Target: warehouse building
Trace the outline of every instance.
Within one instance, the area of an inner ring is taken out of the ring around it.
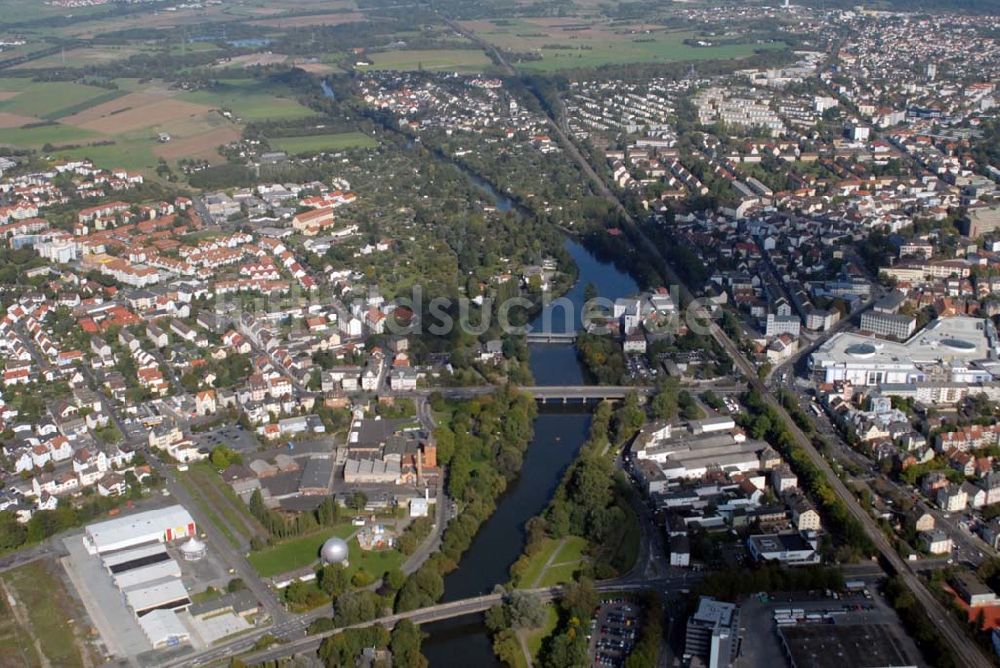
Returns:
[[[176,578],[171,578],[149,583],[142,583],[123,591],[126,603],[139,618],[155,610],[185,610],[191,603],[186,590],[181,580]]]
[[[121,572],[113,576],[116,586],[123,591],[142,584],[154,582],[171,578],[181,578],[181,570],[179,565],[173,558],[153,564]]]
[[[102,554],[142,546],[153,543],[162,543],[194,535],[196,531],[195,522],[186,509],[179,505],[142,512],[90,525],[85,530],[84,545],[91,554]]]
[[[166,561],[170,559],[163,544],[159,543],[108,554],[104,556],[102,560],[104,565],[112,575]]]
[[[190,634],[173,611],[166,610],[155,610],[139,618],[139,625],[154,649],[177,646],[190,640]]]

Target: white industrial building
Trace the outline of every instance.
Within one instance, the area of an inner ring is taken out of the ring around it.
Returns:
[[[169,610],[155,610],[139,618],[139,625],[154,649],[158,649],[166,647],[173,647],[189,641],[190,634],[173,611]]]
[[[180,578],[182,573],[179,565],[173,558],[149,565],[120,572],[113,576],[115,584],[123,591],[140,585],[170,578]]]
[[[811,370],[818,381],[828,383],[848,381],[855,385],[907,384],[933,380],[972,383],[993,381],[993,374],[985,367],[991,363],[995,366],[997,361],[997,345],[995,328],[989,320],[965,316],[938,319],[906,341],[897,343],[851,333],[841,333],[832,337],[811,354],[809,361]]]
[[[157,543],[118,552],[102,555],[102,561],[104,565],[112,575],[133,569],[141,568],[153,564],[165,561],[170,559],[163,544]]]
[[[654,423],[643,428],[630,448],[639,465],[636,470],[644,477],[661,477],[666,481],[687,478],[701,478],[710,470],[747,471],[759,469],[759,452],[767,446],[765,442],[745,438],[745,434],[736,428],[735,422],[729,416],[690,422],[688,428],[676,434],[669,423]],[[649,464],[641,464],[645,459]]]
[[[186,609],[191,602],[182,581],[176,577],[149,583],[142,583],[123,591],[126,603],[139,618],[154,610],[173,610]]]
[[[186,509],[179,505],[137,513],[87,526],[85,531],[84,545],[91,554],[101,554],[145,545],[151,543],[162,543],[194,535],[196,531],[195,522]]]

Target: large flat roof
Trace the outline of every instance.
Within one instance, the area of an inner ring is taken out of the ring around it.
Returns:
[[[145,583],[127,589],[123,591],[127,604],[137,613],[152,608],[161,607],[171,603],[180,602],[184,604],[189,603],[188,595],[181,579],[177,578],[170,578],[163,580]]]
[[[182,505],[174,505],[164,508],[141,512],[86,526],[86,533],[92,543],[100,552],[122,541],[145,536],[154,536],[163,532],[168,528],[186,527],[195,521]]]
[[[821,367],[833,364],[855,364],[859,366],[886,365],[896,365],[907,367],[922,363],[939,363],[967,362],[987,358],[991,351],[991,342],[987,336],[987,320],[965,316],[957,316],[936,319],[905,342],[894,342],[854,333],[840,333],[833,336],[812,353],[813,366]]]
[[[778,629],[793,668],[842,668],[846,666],[877,666],[886,667],[915,666],[918,662],[908,657],[901,641],[887,624],[798,624],[790,626],[783,626]]]

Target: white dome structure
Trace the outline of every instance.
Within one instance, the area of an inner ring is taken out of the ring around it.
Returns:
[[[206,544],[193,535],[190,539],[181,546],[180,551],[186,561],[197,561],[204,557],[207,551]]]
[[[347,565],[349,553],[349,549],[348,545],[343,539],[336,537],[332,537],[325,541],[321,548],[320,553],[322,560],[325,564],[338,564]]]

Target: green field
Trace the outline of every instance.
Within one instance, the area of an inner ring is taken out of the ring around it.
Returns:
[[[115,143],[110,145],[90,146],[56,151],[55,155],[63,159],[74,159],[87,158],[93,161],[95,165],[109,169],[121,168],[131,171],[139,171],[151,176],[155,171],[158,160],[152,150],[156,141],[147,135],[140,138],[114,138]]]
[[[548,72],[574,68],[592,68],[607,65],[620,65],[638,63],[741,59],[753,55],[757,49],[783,49],[785,44],[741,44],[699,47],[688,46],[682,42],[686,35],[669,35],[650,42],[597,42],[585,50],[541,49],[543,60],[519,63],[517,67],[527,70]]]
[[[332,536],[345,538],[353,533],[355,528],[347,522],[334,528],[287,540],[269,548],[251,553],[248,559],[262,577],[270,577],[302,568],[318,560],[319,556],[319,550],[325,540]],[[351,541],[352,552],[356,541]]]
[[[333,151],[354,148],[370,148],[377,145],[376,140],[368,135],[360,132],[343,133],[274,138],[268,140],[273,149],[284,151],[290,154],[312,153],[323,151]]]
[[[551,634],[558,624],[558,612],[555,604],[550,603],[546,605],[546,618],[541,627],[527,633],[526,638],[526,644],[534,662],[537,664],[538,657],[543,641]]]
[[[685,44],[685,39],[698,39],[698,33],[687,30],[665,30],[638,23],[627,25],[601,20],[582,20],[540,19],[511,19],[500,24],[487,20],[461,21],[462,25],[497,47],[519,53],[533,53],[541,56],[541,60],[527,60],[515,64],[519,69],[546,72],[575,68],[592,68],[608,65],[687,61],[739,59],[751,56],[758,49],[786,49],[783,43],[754,43],[750,37],[746,43],[699,47]]]
[[[72,630],[74,619],[85,618],[77,602],[71,599],[64,583],[52,571],[60,566],[50,562],[36,561],[3,574],[4,582],[10,589],[22,614],[26,616],[31,628],[26,630],[36,640],[49,665],[62,667],[81,666],[85,664],[80,647]],[[2,620],[8,622],[7,614],[12,614],[8,607]],[[34,654],[26,650],[24,655]]]
[[[529,563],[518,580],[518,586],[528,587],[549,586],[571,581],[575,572],[580,569],[585,560],[583,553],[587,546],[587,541],[583,538],[575,536],[568,536],[562,540],[550,539],[545,539],[541,549],[531,557]]]
[[[492,61],[482,51],[473,49],[443,49],[439,50],[397,50],[370,54],[373,65],[369,67],[359,67],[359,69],[370,69],[412,71],[422,70],[431,71],[480,72],[491,65]]]
[[[213,87],[180,95],[176,99],[232,110],[234,114],[247,121],[296,119],[311,116],[314,112],[296,101],[288,91],[283,90],[280,85],[252,80],[221,80]]]
[[[94,132],[70,126],[58,124],[27,128],[0,128],[0,145],[7,145],[23,147],[40,147],[47,143],[56,145],[77,144],[102,138],[102,136]]]
[[[61,110],[69,109],[77,112],[92,105],[88,102],[108,95],[109,91],[103,88],[68,82],[34,82],[26,78],[1,78],[0,83],[0,91],[19,92],[16,96],[0,101],[0,111],[27,116],[54,118],[64,115]]]

